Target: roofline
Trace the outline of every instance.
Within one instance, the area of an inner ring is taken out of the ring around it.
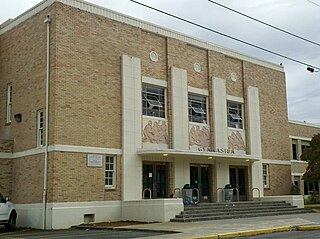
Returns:
[[[48,7],[57,2],[89,12],[98,15],[120,22],[166,37],[173,38],[190,44],[198,47],[217,52],[219,52],[228,56],[231,57],[249,62],[268,68],[272,69],[277,71],[284,72],[284,67],[261,59],[255,58],[233,50],[199,39],[166,28],[129,16],[123,14],[100,6],[90,3],[84,1],[76,0],[44,0],[30,9],[23,13],[18,16],[5,26],[0,26],[0,35],[1,35]]]
[[[293,120],[289,120],[288,122],[294,124],[305,126],[311,127],[318,128],[320,129],[320,125],[318,124],[316,124],[305,122]]]

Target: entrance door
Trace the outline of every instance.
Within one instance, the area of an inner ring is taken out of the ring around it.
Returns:
[[[143,189],[146,189],[146,188],[150,189],[152,194],[152,198],[164,198],[168,197],[167,194],[167,163],[147,162],[143,164]],[[150,191],[146,190],[144,194],[145,199],[146,198],[150,198]]]
[[[191,165],[190,168],[190,184],[191,188],[197,188],[199,191],[199,197],[200,202],[209,202],[210,200],[210,180],[209,182],[210,174],[210,170],[209,172],[210,167],[207,165]],[[196,199],[197,195],[196,190],[194,190],[193,193],[193,199]]]
[[[231,167],[229,168],[229,172],[230,184],[231,184],[233,188],[237,188],[239,192],[239,200],[242,201],[246,201],[247,199],[247,182],[246,171],[246,167]],[[234,200],[232,201],[237,201],[236,190],[234,192]]]

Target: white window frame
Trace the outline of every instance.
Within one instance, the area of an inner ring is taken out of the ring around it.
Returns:
[[[263,181],[263,185],[265,189],[266,189],[270,188],[270,177],[269,168],[269,164],[263,164],[262,167]]]
[[[166,100],[165,101],[166,96],[166,92],[164,87],[146,84],[143,84],[142,89],[142,107],[143,115],[148,116],[163,118],[166,118],[165,106]],[[153,89],[154,91],[158,91],[158,93],[150,91],[148,90]]]
[[[11,123],[12,121],[12,102],[13,90],[12,83],[9,83],[7,86],[7,96],[6,113],[6,123]]]
[[[243,116],[243,103],[227,100],[227,123],[229,128],[244,129],[244,128],[243,121],[244,123]],[[229,106],[229,104],[236,104],[237,106],[236,108]],[[236,122],[231,122],[231,119],[235,121]]]
[[[106,155],[105,158],[105,188],[108,189],[115,189],[116,187],[116,156],[114,155]],[[108,162],[108,159],[112,159],[112,163]],[[109,183],[109,180],[112,180],[112,183]],[[112,167],[109,166],[113,165],[112,166]],[[111,173],[111,177],[110,175]]]
[[[44,145],[44,113],[43,109],[37,111],[37,146],[39,147],[43,147]]]
[[[206,96],[192,93],[189,92],[188,95],[188,100],[189,122],[199,123],[203,124],[207,124],[208,120],[207,111],[207,98]],[[198,97],[202,98],[201,100],[197,100],[192,97]]]

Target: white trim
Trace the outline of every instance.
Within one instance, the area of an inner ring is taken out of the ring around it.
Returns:
[[[98,15],[123,23],[139,28],[143,30],[151,32],[162,36],[176,39],[190,44],[198,47],[210,50],[221,53],[234,58],[246,61],[272,69],[277,71],[284,72],[284,67],[264,60],[258,59],[224,47],[216,45],[215,44],[191,37],[187,35],[152,24],[148,22],[136,19],[100,6],[82,1],[76,0],[44,0],[44,1],[22,14],[17,17],[1,29],[0,30],[0,35],[3,34],[29,18],[33,16],[39,12],[50,6],[55,2],[60,2],[66,5],[73,7]]]
[[[291,176],[303,176],[305,174],[303,173],[291,173]]]
[[[239,97],[230,95],[227,95],[227,99],[228,101],[232,101],[238,103],[244,103],[244,98],[243,97]]]
[[[266,159],[262,159],[262,163],[265,164],[270,164],[285,165],[291,165],[291,162],[287,160],[278,160]]]
[[[294,163],[301,164],[308,164],[308,162],[299,160],[292,160],[290,161],[293,165]]]
[[[122,153],[122,149],[110,148],[103,148],[95,147],[83,146],[63,145],[50,145],[48,151],[49,152],[65,152],[86,153],[100,154],[111,155],[121,155]],[[0,159],[3,158],[5,159],[10,158],[17,158],[30,156],[39,154],[44,153],[45,149],[44,147],[38,147],[40,148],[35,148],[19,152],[11,153],[0,153]]]
[[[309,142],[313,139],[311,138],[297,136],[294,136],[290,135],[289,138],[292,139],[304,141],[309,141]]]
[[[197,88],[189,86],[188,87],[188,92],[196,94],[205,96],[209,96],[209,94],[208,90],[204,89]]]
[[[160,86],[164,88],[167,88],[167,81],[153,78],[149,77],[142,76],[142,82],[148,84],[154,85],[156,86]]]
[[[316,124],[308,123],[309,122],[304,122],[292,120],[288,120],[289,123],[295,124],[299,125],[312,127],[317,128],[319,128],[320,130],[320,125]]]

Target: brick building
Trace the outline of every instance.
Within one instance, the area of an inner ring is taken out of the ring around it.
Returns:
[[[305,164],[292,160],[291,140],[310,140],[313,134],[320,131],[319,127],[311,127],[294,122],[288,123],[285,75],[283,67],[261,60],[117,13],[101,7],[77,0],[49,0],[42,2],[18,17],[0,26],[0,144],[0,189],[2,193],[10,196],[18,208],[18,225],[39,228],[62,228],[88,221],[136,220],[165,221],[182,211],[183,205],[181,198],[176,198],[185,184],[191,184],[200,202],[218,202],[223,200],[222,188],[229,183],[238,190],[240,200],[251,200],[255,197],[269,196],[288,195],[292,182],[302,175]]]

